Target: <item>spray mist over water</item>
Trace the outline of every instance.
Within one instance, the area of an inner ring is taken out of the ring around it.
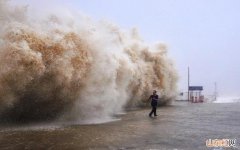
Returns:
[[[121,30],[115,25],[105,22],[95,22],[86,17],[82,17],[73,13],[69,16],[55,15],[50,14],[46,17],[35,16],[31,13],[27,11],[27,7],[15,7],[11,6],[3,0],[0,0],[0,22],[1,26],[0,31],[0,117],[2,120],[15,121],[43,121],[57,119],[72,121],[83,123],[99,122],[109,119],[113,115],[122,111],[122,108],[126,107],[139,106],[146,100],[153,89],[158,90],[164,103],[169,102],[175,96],[176,90],[177,74],[173,64],[167,56],[167,49],[164,44],[148,45],[140,38],[135,28],[128,33]]]

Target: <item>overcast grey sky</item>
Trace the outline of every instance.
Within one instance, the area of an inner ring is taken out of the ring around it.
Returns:
[[[48,7],[53,7],[56,2],[59,6],[82,12],[97,20],[102,19],[111,21],[125,29],[130,29],[137,26],[140,34],[146,42],[164,41],[169,46],[169,55],[175,62],[180,77],[179,86],[179,90],[187,90],[187,67],[190,66],[191,76],[191,85],[203,85],[206,93],[212,93],[214,89],[214,82],[217,82],[219,92],[220,96],[240,96],[240,36],[240,0],[52,0]],[[24,4],[29,3],[38,7],[42,7],[46,4],[41,1],[33,0],[21,0],[20,2]]]

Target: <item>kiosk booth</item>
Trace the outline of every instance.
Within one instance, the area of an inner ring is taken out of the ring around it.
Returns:
[[[201,86],[189,86],[189,100],[194,103],[203,102],[204,100],[204,95],[201,94],[203,93],[201,93],[203,89],[203,87]]]

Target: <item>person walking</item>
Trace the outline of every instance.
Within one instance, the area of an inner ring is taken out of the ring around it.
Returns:
[[[148,100],[150,101],[151,99],[151,103],[152,109],[150,113],[149,112],[149,117],[152,117],[152,114],[154,114],[154,116],[157,116],[156,111],[157,107],[158,99],[157,91],[155,90],[154,90],[152,95],[150,96]]]

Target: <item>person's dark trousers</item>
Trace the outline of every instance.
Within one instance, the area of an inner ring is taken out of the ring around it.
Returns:
[[[154,112],[154,116],[157,116],[156,112],[157,106],[152,106],[152,110],[149,114],[150,118]]]

